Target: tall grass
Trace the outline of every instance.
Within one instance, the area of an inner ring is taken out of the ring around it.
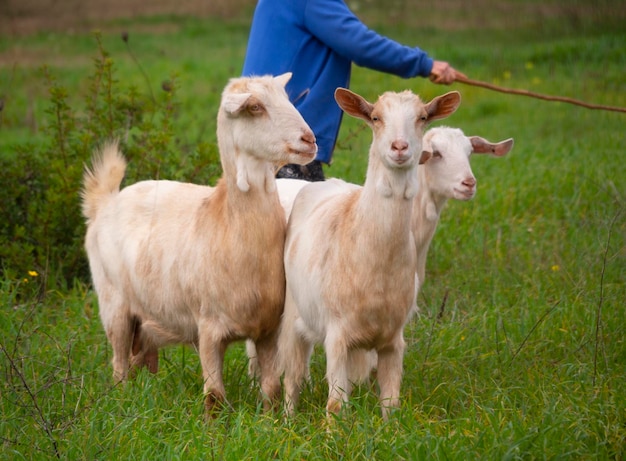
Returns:
[[[449,202],[429,254],[426,282],[417,301],[422,312],[408,323],[401,409],[386,423],[381,420],[374,387],[357,387],[346,411],[330,425],[325,418],[324,356],[320,349],[313,355],[311,384],[304,391],[299,413],[291,420],[261,411],[257,387],[247,378],[245,354],[241,344],[228,349],[225,366],[225,383],[231,406],[209,422],[203,418],[201,370],[195,351],[177,346],[161,352],[161,368],[155,377],[142,372],[135,381],[115,386],[111,379],[111,352],[99,321],[97,299],[84,281],[34,300],[17,297],[21,283],[40,284],[35,273],[1,282],[0,361],[0,459],[476,459],[624,459],[626,454],[626,188],[624,115],[494,93],[457,84],[447,89],[422,80],[403,80],[356,67],[351,88],[372,99],[385,90],[413,89],[427,100],[452,88],[462,92],[462,107],[444,123],[496,141],[514,136],[515,149],[502,160],[477,155],[471,162],[478,181],[478,195],[469,203]],[[404,18],[385,23],[370,9],[361,10],[378,30],[430,50],[474,78],[611,105],[626,106],[626,35],[613,18],[576,18],[572,4],[586,10],[586,3],[548,2],[569,16],[546,16],[544,26],[508,17],[506,9],[493,8],[487,22],[477,26],[478,14],[463,6],[452,12],[453,25],[437,10],[431,23],[399,1]],[[132,49],[154,90],[174,71],[180,76],[178,134],[189,141],[213,143],[218,95],[229,77],[240,72],[248,24],[184,18],[153,18],[112,24],[102,30],[104,45],[119,65],[119,78],[146,90],[146,80],[119,35],[128,30]],[[0,122],[0,155],[12,156],[12,146],[23,141],[46,142],[40,131],[46,103],[36,68],[46,62],[77,95],[84,91],[95,48],[90,34],[68,37],[56,32],[2,42],[0,53],[20,53],[24,58],[0,67],[0,79],[5,105]],[[370,133],[356,120],[345,117],[330,175],[362,183]],[[511,7],[532,7],[536,2],[504,2]],[[600,1],[599,12],[613,4]]]

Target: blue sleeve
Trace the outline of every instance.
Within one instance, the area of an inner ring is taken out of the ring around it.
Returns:
[[[407,78],[418,76],[428,77],[432,69],[433,61],[426,52],[416,47],[406,46],[375,32],[364,25],[345,4],[342,0],[308,0],[306,4],[305,19],[307,27],[316,38],[342,56],[361,66]]]

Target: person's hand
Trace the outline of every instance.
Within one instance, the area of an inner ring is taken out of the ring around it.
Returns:
[[[457,75],[464,76],[463,74],[457,71],[445,61],[434,61],[430,76],[430,80],[435,83],[448,85],[454,82],[457,77]]]

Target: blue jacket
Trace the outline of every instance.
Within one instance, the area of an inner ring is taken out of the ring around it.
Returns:
[[[352,62],[360,66],[408,78],[418,76],[429,77],[434,61],[421,49],[402,45],[367,28],[350,10],[342,0],[259,0],[254,15],[242,74],[246,76],[271,74],[277,75],[290,71],[294,74],[287,86],[289,97],[315,133],[319,149],[317,159],[326,163],[330,163],[343,113],[334,100],[334,92],[337,87],[348,87]]]

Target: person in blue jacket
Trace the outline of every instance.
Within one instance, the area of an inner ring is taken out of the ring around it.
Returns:
[[[278,172],[277,177],[290,177],[311,180],[324,180],[322,164],[330,164],[342,117],[342,111],[334,100],[334,90],[339,87],[349,87],[351,68],[353,62],[357,65],[407,78],[419,76],[428,77],[435,83],[451,84],[455,79],[456,72],[447,62],[435,60],[420,48],[406,46],[375,32],[362,23],[342,0],[258,0],[252,21],[242,75],[279,75],[286,72],[292,72],[292,77],[286,87],[289,97],[316,135],[318,147],[318,154],[313,162],[306,166],[286,165]]]

